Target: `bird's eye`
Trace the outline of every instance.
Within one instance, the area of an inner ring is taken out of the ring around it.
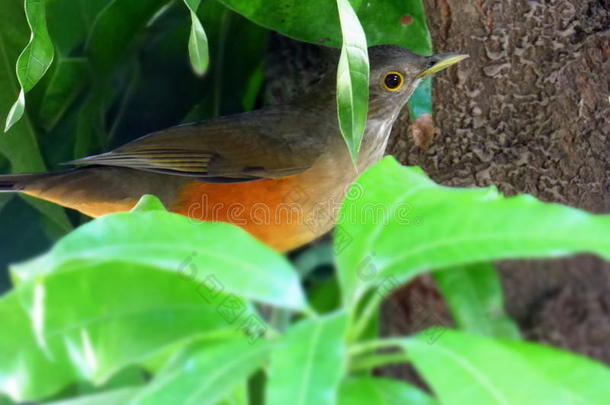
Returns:
[[[386,90],[391,91],[395,91],[399,90],[402,86],[404,82],[404,78],[402,74],[398,72],[388,72],[385,76],[383,82],[383,86]]]

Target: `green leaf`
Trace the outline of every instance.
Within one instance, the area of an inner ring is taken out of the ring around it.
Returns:
[[[68,57],[79,51],[79,47],[83,46],[100,12],[112,2],[117,0],[53,0],[47,2],[46,10],[48,30],[52,40],[60,57]]]
[[[262,72],[258,74],[264,61],[268,47],[269,31],[247,20],[226,7],[216,0],[206,0],[201,6],[198,13],[208,33],[210,54],[213,64],[207,75],[203,79],[203,85],[200,91],[201,102],[185,117],[184,122],[198,121],[221,115],[226,115],[241,112],[254,104],[259,93],[262,82]],[[234,80],[235,77],[245,78],[242,80]]]
[[[0,255],[0,295],[8,290],[12,284],[9,279],[9,273],[8,269],[11,263],[24,260],[29,258],[34,254],[39,254],[49,249],[52,243],[46,230],[42,218],[36,210],[22,199],[13,194],[5,193],[0,193],[1,197],[6,196],[13,197],[2,209],[0,213],[0,244],[2,252]]]
[[[340,129],[349,149],[352,159],[356,162],[365,128],[368,108],[369,88],[369,67],[367,41],[363,30],[357,17],[348,0],[337,0],[343,38],[341,53],[337,73],[337,110]]]
[[[342,43],[342,36],[335,2],[327,0],[311,0],[307,1],[297,0],[221,0],[229,7],[260,25],[279,32],[287,36],[303,41],[335,47],[340,47]],[[370,46],[382,44],[393,44],[402,46],[422,54],[430,54],[432,45],[430,35],[428,31],[424,9],[421,0],[406,0],[402,1],[388,0],[365,1],[361,0],[350,0],[351,4],[360,19]]]
[[[326,280],[310,280],[307,289],[309,296],[309,301],[317,313],[327,313],[336,310],[340,305],[339,299],[340,295],[339,287],[338,287],[336,279],[333,277]]]
[[[177,403],[185,405],[214,405],[224,398],[228,396],[237,388],[257,369],[262,366],[268,357],[269,345],[262,340],[251,343],[242,338],[213,342],[208,341],[199,342],[186,349],[159,374],[152,381],[130,404],[135,405],[163,405],[171,403]]]
[[[7,116],[4,132],[8,132],[12,126],[22,118],[25,111],[25,94],[23,88],[19,93],[17,100],[11,107]]]
[[[23,117],[25,106],[25,93],[31,90],[35,85],[43,76],[51,64],[54,56],[54,51],[52,43],[47,30],[45,0],[25,0],[24,5],[26,17],[31,31],[30,40],[18,58],[16,65],[17,77],[21,88],[18,98],[11,109],[6,121],[5,133],[18,121]],[[7,23],[10,20],[2,20]]]
[[[104,76],[112,72],[116,65],[132,47],[136,34],[143,30],[156,13],[166,4],[166,0],[114,0],[97,16],[86,46],[86,53],[97,73]]]
[[[449,330],[439,331],[432,330],[406,340],[404,346],[418,371],[422,375],[444,405],[507,405],[511,404],[530,405],[569,405],[573,404],[604,405],[608,403],[608,387],[610,383],[610,369],[601,364],[580,356],[539,345],[520,342],[496,340]],[[430,340],[430,333],[437,335],[434,341]]]
[[[89,66],[86,58],[60,58],[46,89],[43,97],[37,119],[41,126],[47,131],[49,131],[56,126],[59,121],[84,88],[89,78],[88,73]]]
[[[383,378],[361,377],[344,379],[341,387],[338,405],[438,405],[438,402],[418,388],[400,381]]]
[[[268,384],[266,391],[266,405],[282,405],[286,404],[303,405],[320,405],[335,404],[340,381],[346,369],[346,357],[345,336],[347,324],[347,317],[341,312],[303,321],[289,329],[272,353]]]
[[[223,400],[217,403],[219,405],[250,405],[249,399],[248,384],[247,380],[241,384],[227,397]]]
[[[152,195],[143,195],[138,202],[132,209],[131,211],[138,211],[142,212],[149,211],[167,211],[163,204],[156,196]]]
[[[0,213],[1,213],[5,206],[11,201],[14,196],[15,195],[6,193],[4,194],[0,194]]]
[[[206,34],[197,14],[197,10],[202,0],[184,0],[184,2],[189,9],[191,20],[191,28],[188,46],[191,65],[197,75],[202,75],[206,72],[209,63],[208,42]]]
[[[180,341],[223,328],[232,328],[217,302],[222,302],[226,295],[219,293],[215,301],[209,300],[201,285],[179,276],[144,265],[115,262],[88,264],[81,262],[67,264],[58,272],[39,276],[34,280],[25,284],[0,299],[0,318],[2,325],[12,332],[0,335],[0,351],[2,358],[0,365],[0,390],[17,400],[32,400],[46,397],[77,381],[91,381],[97,384],[102,383],[126,366],[140,362]]]
[[[359,198],[347,198],[340,212],[335,240],[340,283],[346,304],[353,305],[372,287],[393,289],[424,271],[500,259],[558,257],[581,252],[595,253],[605,258],[610,258],[610,216],[594,215],[567,206],[543,203],[528,195],[505,198],[493,188],[475,189],[450,188],[437,185],[416,168],[403,167],[390,156],[366,171],[357,181]]]
[[[458,326],[467,331],[473,332],[492,337],[519,339],[520,335],[518,327],[504,312],[504,302],[501,283],[494,266],[488,263],[478,263],[480,264],[467,265],[445,269],[434,273],[435,280],[445,299]]]
[[[51,402],[42,405],[106,405],[110,404],[115,405],[127,405],[129,402],[140,389],[138,388],[123,388],[105,392],[98,393],[77,398]]]
[[[16,405],[15,403],[5,396],[1,395],[0,396],[0,405]]]
[[[58,242],[50,252],[29,262],[13,266],[13,275],[16,281],[27,280],[39,275],[57,271],[69,264],[91,264],[110,260],[141,264],[172,272],[177,272],[197,280],[211,283],[224,292],[270,304],[293,309],[304,309],[306,304],[297,273],[283,256],[264,245],[239,227],[229,224],[196,221],[180,215],[161,211],[147,211],[143,212],[119,213],[101,217],[82,226]],[[235,254],[235,246],[239,246],[239,255]]]
[[[10,24],[0,24],[0,88],[4,89],[0,93],[0,116],[4,116],[8,111],[13,98],[20,92],[20,87],[11,67],[15,64],[19,51],[27,41],[30,34],[27,28],[27,24],[23,15],[22,2],[15,0],[6,0],[0,8],[0,21],[10,21]],[[46,170],[39,148],[36,134],[27,116],[15,125],[7,133],[0,136],[0,152],[10,161],[12,172],[38,172]],[[54,224],[56,230],[64,232],[72,228],[64,210],[60,207],[34,198],[24,197],[26,201],[38,210]]]

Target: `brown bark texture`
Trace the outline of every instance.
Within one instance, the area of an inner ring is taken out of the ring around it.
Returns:
[[[395,128],[389,151],[405,164],[421,166],[434,180],[447,185],[466,187],[496,185],[504,194],[529,193],[545,201],[562,203],[599,213],[610,213],[610,2],[606,0],[424,0],[436,52],[455,51],[470,54],[470,59],[436,77],[434,84],[434,138],[423,147],[418,137],[422,130],[409,125],[407,116]],[[508,311],[520,323],[526,337],[559,346],[610,362],[610,266],[599,259],[583,255],[575,258],[549,261],[513,261],[500,264]],[[421,294],[421,284],[434,289],[429,280],[420,280],[418,288],[406,288],[393,297],[394,304],[386,308],[384,319],[389,333],[411,331],[407,316],[401,316],[396,303],[408,302],[412,294]],[[446,318],[446,311],[431,304],[432,319]]]

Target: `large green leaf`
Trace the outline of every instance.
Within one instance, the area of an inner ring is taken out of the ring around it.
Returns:
[[[226,5],[255,22],[276,31],[299,40],[330,46],[340,47],[342,43],[342,36],[338,18],[336,2],[332,0],[311,0],[307,1],[297,0],[222,0]],[[398,2],[394,0],[378,0],[374,1],[353,0],[349,1],[357,13],[366,34],[369,45],[388,44],[400,45],[422,54],[429,54],[431,50],[431,41],[421,0],[406,0]]]
[[[436,394],[443,405],[515,405],[569,405],[573,404],[604,405],[608,403],[608,386],[610,386],[610,369],[589,359],[543,346],[529,343],[497,340],[448,330],[433,333],[441,336],[433,342],[429,340],[430,330],[405,341],[404,346],[419,373],[423,376]]]
[[[266,405],[283,405],[287,404],[302,405],[324,405],[336,403],[340,380],[346,370],[346,356],[345,337],[347,322],[346,315],[340,312],[329,315],[303,321],[293,326],[277,345],[272,353],[269,377],[266,393]]]
[[[50,78],[48,86],[45,90],[37,116],[38,123],[47,131],[54,128],[83,89],[90,78],[88,74],[89,70],[88,61],[84,58],[60,58]]]
[[[47,20],[48,30],[52,41],[56,48],[59,57],[67,57],[74,56],[75,52],[80,51],[95,24],[97,17],[103,9],[116,0],[47,0]]]
[[[206,0],[200,8],[198,14],[208,33],[212,64],[208,73],[205,77],[200,92],[201,101],[185,119],[186,122],[203,120],[216,116],[241,112],[249,107],[251,108],[260,90],[262,82],[262,66],[267,50],[269,32],[261,27],[249,21],[226,7],[216,0]],[[234,80],[238,76],[241,80]]]
[[[101,75],[106,75],[110,73],[121,59],[132,48],[137,33],[141,31],[166,2],[165,0],[140,0],[136,1],[126,0],[114,0],[100,13],[96,19],[87,43],[86,52],[96,72]]]
[[[9,109],[12,101],[19,91],[19,85],[12,68],[17,60],[17,56],[27,41],[30,34],[23,13],[22,2],[17,0],[6,0],[0,8],[0,21],[10,21],[10,24],[0,24],[0,89],[0,116],[5,116]],[[0,152],[10,161],[12,172],[28,172],[45,171],[45,166],[38,145],[36,134],[27,116],[0,137]],[[64,232],[72,228],[63,209],[46,202],[27,197],[27,201],[49,219],[58,231]]]
[[[188,46],[191,65],[194,71],[199,75],[203,75],[206,71],[209,63],[208,42],[206,34],[197,14],[197,10],[202,0],[184,0],[184,2],[189,9],[191,20],[191,28]]]
[[[262,302],[294,309],[304,309],[306,304],[297,273],[284,257],[256,240],[244,230],[229,224],[196,221],[180,215],[161,211],[148,211],[107,215],[84,225],[62,239],[47,254],[26,263],[13,266],[13,275],[17,281],[27,280],[39,275],[56,271],[70,264],[87,265],[111,260],[142,264],[172,272],[177,272],[200,282],[209,284],[222,291]],[[239,246],[239,255],[236,255],[235,246]]]
[[[369,67],[367,41],[363,30],[357,17],[348,0],[337,0],[343,39],[337,74],[337,113],[341,132],[348,146],[352,159],[356,162],[364,132],[367,118],[369,91]]]
[[[347,378],[342,382],[338,405],[438,405],[438,402],[420,389],[400,381],[382,378],[364,377]]]
[[[51,64],[54,56],[54,48],[48,33],[46,21],[46,2],[43,0],[25,0],[24,3],[25,14],[31,31],[31,35],[28,43],[23,50],[18,59],[16,65],[17,78],[21,87],[17,100],[13,105],[10,110],[6,120],[5,133],[18,121],[23,117],[25,105],[25,94],[35,86],[45,73]],[[9,24],[9,20],[3,20],[5,24]]]
[[[40,218],[39,213],[31,206],[21,199],[12,194],[6,193],[0,193],[0,198],[5,196],[12,197],[0,212],[0,294],[9,289],[11,285],[9,278],[9,266],[13,263],[31,258],[34,254],[40,254],[49,249],[52,243],[44,226],[44,222],[39,220]]]
[[[520,335],[518,327],[504,312],[504,302],[502,288],[498,275],[493,265],[486,263],[477,264],[455,267],[435,272],[434,278],[446,301],[458,326],[463,329],[492,337],[519,339]]]
[[[101,383],[125,366],[142,361],[178,341],[220,328],[231,328],[230,324],[220,311],[217,301],[208,300],[201,286],[177,275],[144,265],[113,262],[93,264],[81,262],[73,262],[53,273],[39,276],[0,299],[0,321],[11,332],[0,335],[0,390],[19,400],[44,398],[73,382],[85,380]],[[216,298],[222,302],[223,293]]]
[[[123,388],[105,392],[88,395],[77,398],[51,402],[42,405],[123,405],[127,405],[140,389],[138,388]]]
[[[354,303],[372,286],[396,287],[426,270],[499,259],[556,257],[581,252],[595,253],[610,259],[610,216],[592,215],[580,210],[556,204],[543,203],[528,195],[505,198],[493,188],[475,189],[448,188],[436,184],[416,168],[403,167],[390,156],[364,173],[357,182],[359,198],[346,199],[339,216],[338,234],[335,239],[340,282],[346,303]]]
[[[262,340],[251,342],[243,338],[226,340],[221,342],[207,340],[197,343],[181,352],[130,404],[135,405],[165,405],[171,403],[178,403],[182,405],[214,405],[224,398],[228,396],[256,370],[264,363],[268,356],[269,346],[266,341]]]

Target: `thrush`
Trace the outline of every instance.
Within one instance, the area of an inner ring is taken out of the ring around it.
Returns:
[[[216,118],[205,122],[177,126],[144,136],[109,152],[69,162],[78,167],[62,172],[0,175],[0,191],[19,192],[77,210],[92,217],[131,209],[143,194],[156,195],[169,210],[198,220],[230,222],[242,227],[258,239],[280,251],[287,251],[308,243],[333,227],[339,208],[348,188],[362,171],[383,157],[392,125],[422,79],[463,59],[467,56],[452,53],[424,57],[397,46],[377,46],[369,48],[370,70],[369,108],[365,130],[358,159],[353,163],[339,128],[337,113],[335,75],[329,74],[306,94],[287,104],[270,106],[249,112]]]

